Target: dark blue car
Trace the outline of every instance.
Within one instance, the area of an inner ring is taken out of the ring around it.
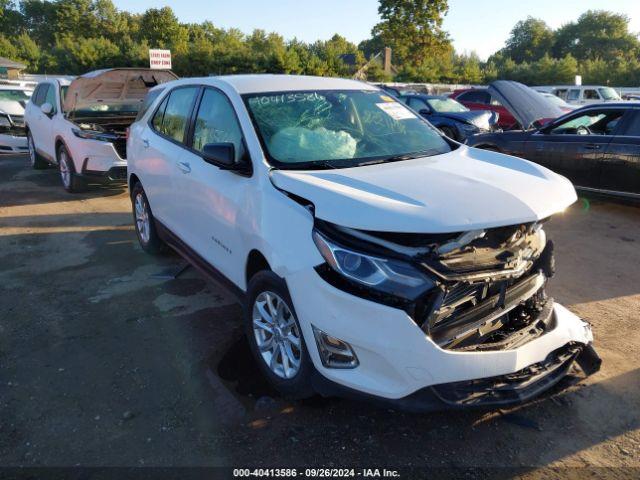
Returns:
[[[403,94],[398,98],[425,118],[448,137],[459,142],[464,142],[467,138],[477,134],[491,132],[496,129],[498,118],[498,113],[490,111],[470,110],[452,98],[418,93],[414,94]]]

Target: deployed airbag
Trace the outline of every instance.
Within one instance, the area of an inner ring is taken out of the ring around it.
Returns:
[[[269,150],[274,157],[282,161],[297,162],[320,160],[347,159],[353,158],[356,152],[357,142],[351,135],[343,131],[333,131],[322,127],[311,130],[303,127],[288,127],[279,131],[272,136],[269,143]]]

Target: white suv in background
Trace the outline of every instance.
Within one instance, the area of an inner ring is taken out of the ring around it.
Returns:
[[[126,132],[128,127],[136,118],[146,94],[151,87],[177,78],[172,72],[146,69],[110,69],[91,72],[72,80],[51,79],[39,83],[25,111],[25,120],[29,153],[32,166],[37,169],[53,164],[58,166],[63,186],[69,192],[81,191],[88,183],[101,183],[126,180]]]
[[[166,84],[159,96],[154,89],[150,108],[132,125],[128,142],[129,180],[136,232],[143,249],[155,253],[168,244],[206,274],[228,286],[243,301],[246,332],[259,368],[282,394],[299,398],[314,394],[361,395],[413,409],[500,404],[527,400],[558,382],[577,363],[587,375],[599,368],[590,326],[546,295],[546,279],[553,275],[553,244],[545,238],[544,222],[577,200],[570,181],[534,163],[489,151],[473,149],[446,139],[429,123],[379,88],[352,80],[278,75],[240,75],[182,80]]]

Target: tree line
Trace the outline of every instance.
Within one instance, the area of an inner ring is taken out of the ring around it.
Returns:
[[[30,73],[77,74],[96,69],[117,66],[148,66],[148,48],[166,48],[172,50],[173,70],[181,76],[202,76],[212,74],[255,73],[284,73],[350,77],[386,46],[392,47],[394,69],[393,75],[386,74],[379,63],[370,63],[366,71],[369,80],[482,84],[498,78],[518,80],[531,85],[563,83],[572,83],[576,74],[582,74],[584,83],[610,84],[620,86],[640,85],[640,40],[628,30],[629,19],[624,15],[603,11],[587,11],[576,20],[553,30],[541,20],[529,17],[515,25],[504,47],[483,63],[475,53],[459,53],[454,50],[449,35],[441,26],[448,9],[447,0],[379,0],[380,22],[373,28],[371,37],[357,45],[336,34],[329,40],[310,43],[284,38],[279,34],[258,29],[247,35],[236,28],[222,29],[207,21],[200,23],[181,23],[170,7],[151,8],[140,14],[118,10],[110,0],[0,0],[0,56],[23,62]],[[478,36],[491,29],[490,23],[478,24]]]

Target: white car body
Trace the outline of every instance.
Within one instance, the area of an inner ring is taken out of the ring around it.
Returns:
[[[566,101],[568,104],[577,106],[603,103],[618,102],[622,101],[617,91],[610,87],[604,86],[582,85],[578,86],[555,87],[550,92]]]
[[[19,154],[28,153],[27,140],[24,134],[24,104],[17,100],[13,100],[2,97],[9,92],[23,92],[25,96],[25,103],[33,90],[19,85],[0,85],[0,112],[2,125],[0,127],[0,154],[19,153]]]
[[[110,108],[126,104],[141,105],[148,88],[132,87],[143,75],[148,75],[149,69],[113,69],[91,72],[71,81],[63,78],[54,78],[45,80],[39,83],[26,109],[25,116],[26,128],[32,139],[34,149],[32,163],[35,162],[35,155],[54,165],[59,163],[59,150],[62,144],[68,153],[73,175],[92,183],[100,183],[126,180],[126,128],[135,117],[136,112],[127,112],[129,121],[122,124],[119,132],[112,134],[110,129],[96,131],[102,120],[88,118],[88,111],[98,115],[101,107]],[[173,73],[166,71],[159,71],[154,74],[166,81],[177,78]],[[109,121],[115,122],[120,120],[115,114]],[[66,101],[63,97],[63,89],[68,90]],[[42,107],[50,111],[46,114]]]
[[[274,75],[232,76],[181,80],[165,85],[165,90],[141,119],[132,125],[128,142],[130,187],[141,182],[158,228],[173,241],[169,243],[205,270],[215,270],[242,298],[248,287],[247,271],[253,254],[260,252],[274,273],[285,280],[315,370],[319,373],[316,390],[329,393],[334,387],[344,394],[354,391],[408,405],[432,386],[506,375],[545,361],[551,353],[569,344],[589,345],[593,339],[589,325],[557,303],[552,306],[555,328],[517,347],[485,351],[465,351],[443,348],[430,337],[407,311],[359,296],[332,285],[319,275],[317,268],[326,262],[312,238],[315,222],[327,222],[353,232],[386,232],[430,235],[481,230],[543,220],[562,211],[576,200],[576,192],[568,180],[532,162],[462,145],[445,154],[392,163],[326,170],[283,170],[271,166],[242,95],[264,92],[355,90],[385,93],[371,85],[343,79]],[[198,152],[156,133],[151,124],[155,109],[172,90],[193,85],[222,92],[234,108],[252,164],[252,174],[240,174],[206,163]],[[313,328],[350,344],[360,363],[356,368],[329,368],[323,364]]]

